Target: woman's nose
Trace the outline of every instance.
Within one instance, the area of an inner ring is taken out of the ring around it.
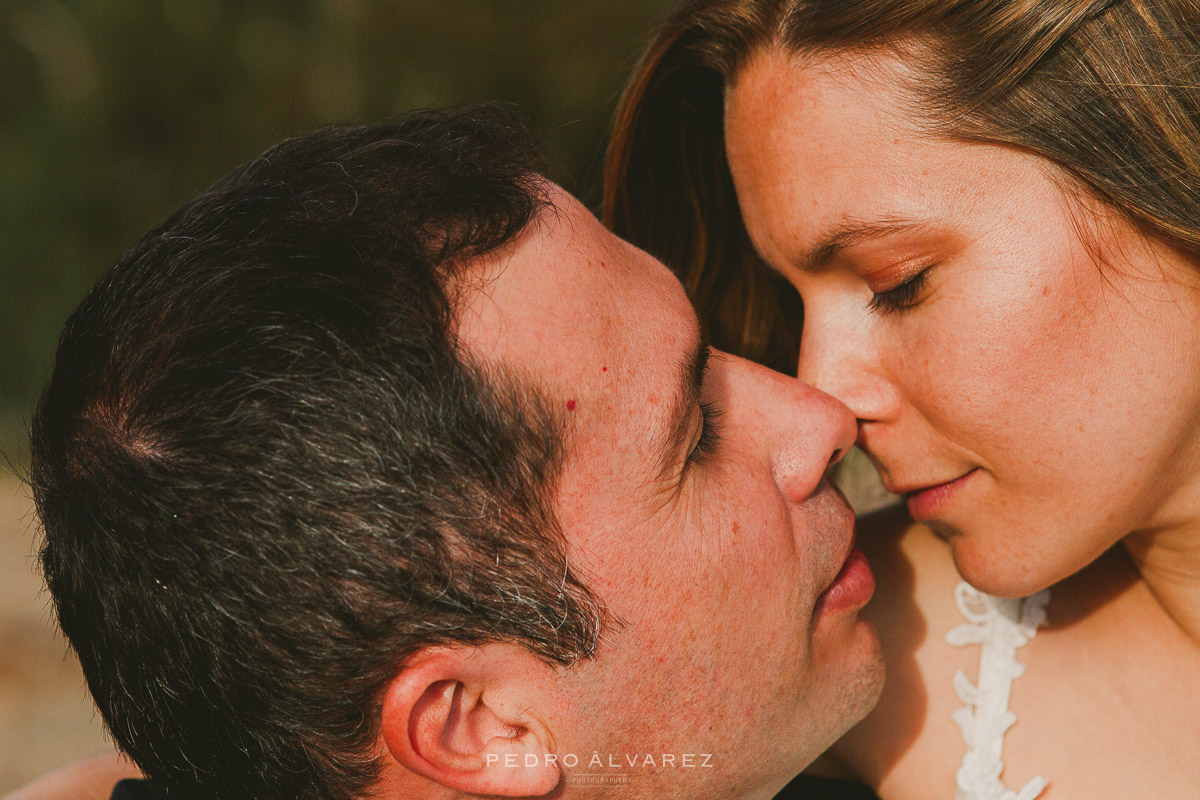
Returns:
[[[838,329],[820,320],[806,318],[796,375],[803,382],[834,397],[846,406],[857,420],[864,422],[884,421],[896,411],[896,393],[890,385],[867,336],[862,331]]]

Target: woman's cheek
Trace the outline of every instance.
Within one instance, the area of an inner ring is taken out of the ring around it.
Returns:
[[[964,286],[952,295],[944,292],[930,308],[922,310],[924,317],[910,325],[899,371],[900,379],[908,384],[906,394],[933,426],[972,451],[988,443],[1032,445],[1039,436],[1053,434],[1062,415],[1073,416],[1080,405],[1078,383],[1086,379],[1092,359],[1078,333],[1084,322],[1074,303],[1063,305],[1059,287],[1044,293],[1045,285],[1013,271],[1004,276],[992,270],[982,286]]]

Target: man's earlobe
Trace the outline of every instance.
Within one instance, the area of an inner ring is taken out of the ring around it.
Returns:
[[[466,793],[517,797],[545,795],[558,785],[561,775],[550,732],[528,713],[514,719],[510,696],[520,692],[520,671],[487,656],[487,646],[480,649],[433,648],[418,655],[394,678],[385,695],[382,710],[382,733],[387,747],[397,762],[408,770],[445,787]]]

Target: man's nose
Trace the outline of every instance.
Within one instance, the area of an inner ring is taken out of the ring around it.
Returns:
[[[741,395],[742,402],[754,409],[758,423],[756,435],[763,437],[764,451],[769,458],[776,484],[790,502],[801,502],[814,492],[831,465],[842,458],[855,441],[857,430],[856,419],[849,409],[835,398],[796,379],[739,359],[733,359],[735,369],[743,373],[739,381],[748,390]]]

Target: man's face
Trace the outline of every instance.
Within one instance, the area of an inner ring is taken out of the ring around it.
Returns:
[[[543,215],[508,254],[482,270],[486,280],[470,293],[458,316],[460,340],[470,354],[504,364],[537,383],[562,410],[568,456],[558,489],[556,510],[567,540],[570,565],[603,598],[618,624],[605,632],[595,659],[558,673],[556,695],[563,698],[548,721],[561,756],[574,752],[584,773],[594,750],[604,759],[636,757],[636,768],[623,761],[621,796],[660,796],[673,789],[731,796],[758,788],[777,789],[870,709],[883,678],[874,631],[858,613],[873,591],[873,578],[853,547],[853,513],[825,476],[826,469],[855,439],[855,419],[842,405],[810,387],[737,358],[712,351],[703,377],[697,365],[705,353],[696,317],[680,284],[662,264],[610,234],[576,200],[556,191],[555,210]],[[710,767],[682,768],[683,753],[710,754]],[[661,754],[675,754],[675,766],[664,765]]]

